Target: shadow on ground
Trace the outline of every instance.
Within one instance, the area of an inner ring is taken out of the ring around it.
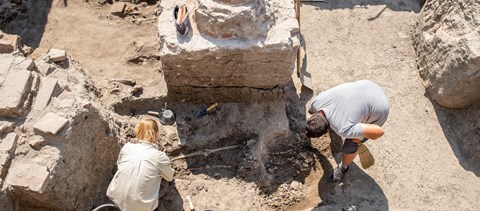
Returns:
[[[162,186],[160,190],[159,198],[160,198],[158,206],[156,210],[157,211],[183,211],[183,206],[184,202],[176,186],[175,181],[169,182],[162,180]],[[162,195],[162,187],[164,191]]]
[[[385,6],[375,14],[372,14],[371,20],[378,18],[384,11],[387,8],[393,11],[409,11],[419,13],[421,9],[422,0],[398,0],[400,1],[394,0],[328,0],[324,2],[311,2],[305,1],[301,4],[309,5],[317,7],[317,10],[325,10],[348,9],[367,9],[372,6]]]
[[[354,163],[351,164],[345,178],[339,183],[335,183],[335,184],[328,182],[330,175],[336,166],[332,166],[332,165],[327,157],[331,157],[333,155],[338,155],[336,157],[337,163],[340,163],[341,147],[343,143],[342,139],[330,129],[328,138],[324,136],[318,139],[314,139],[311,150],[316,156],[324,172],[323,176],[318,183],[318,190],[319,196],[322,202],[318,205],[319,207],[331,205],[340,205],[343,210],[388,210],[388,201],[383,191],[373,178],[372,178]],[[321,146],[323,145],[330,145],[328,146]]]
[[[6,33],[19,35],[22,39],[22,42],[28,46],[35,48],[37,48],[39,45],[43,36],[48,19],[48,15],[50,11],[52,4],[52,0],[32,0],[28,1],[22,1],[21,5],[12,4],[12,8],[7,9],[6,13],[11,13],[5,17],[1,17],[0,24],[0,29]]]
[[[431,99],[435,112],[444,134],[449,144],[462,167],[466,170],[475,173],[476,176],[480,176],[480,102],[463,109],[449,109],[441,107]]]

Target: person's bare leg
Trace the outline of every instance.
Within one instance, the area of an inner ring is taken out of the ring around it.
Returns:
[[[351,154],[343,153],[342,156],[342,167],[346,168],[353,161],[357,154],[357,152]]]

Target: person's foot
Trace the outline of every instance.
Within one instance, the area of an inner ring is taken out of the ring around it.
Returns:
[[[345,170],[341,165],[339,165],[330,176],[329,181],[329,182],[334,183],[338,182],[343,179],[349,168],[348,166]]]

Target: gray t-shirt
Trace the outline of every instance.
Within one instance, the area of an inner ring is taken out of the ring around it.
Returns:
[[[316,113],[322,110],[325,114],[326,118],[329,122],[332,129],[339,135],[344,138],[350,138],[363,139],[364,136],[362,127],[360,123],[374,124],[381,126],[384,124],[388,116],[389,110],[389,104],[388,99],[380,87],[374,82],[367,80],[361,80],[359,81],[346,83],[338,85],[323,92],[314,98],[310,111]]]

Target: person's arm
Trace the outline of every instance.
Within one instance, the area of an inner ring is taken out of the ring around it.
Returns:
[[[161,152],[158,163],[158,167],[161,175],[165,180],[170,182],[171,181],[173,180],[173,176],[175,171],[171,167],[171,162],[167,155],[163,152]]]
[[[173,180],[174,171],[171,167],[171,165],[170,163],[166,164],[167,163],[162,163],[160,169],[161,167],[161,174],[163,178],[167,181],[169,181],[169,182]]]
[[[357,123],[346,129],[339,131],[339,135],[344,138],[348,138],[353,140],[355,143],[359,143],[362,139],[373,139],[373,140],[377,139],[383,135],[384,131],[380,126],[373,124],[359,123]]]
[[[379,138],[384,135],[384,131],[380,126],[373,124],[368,124],[362,123],[361,125],[364,138],[372,139],[374,140]]]

